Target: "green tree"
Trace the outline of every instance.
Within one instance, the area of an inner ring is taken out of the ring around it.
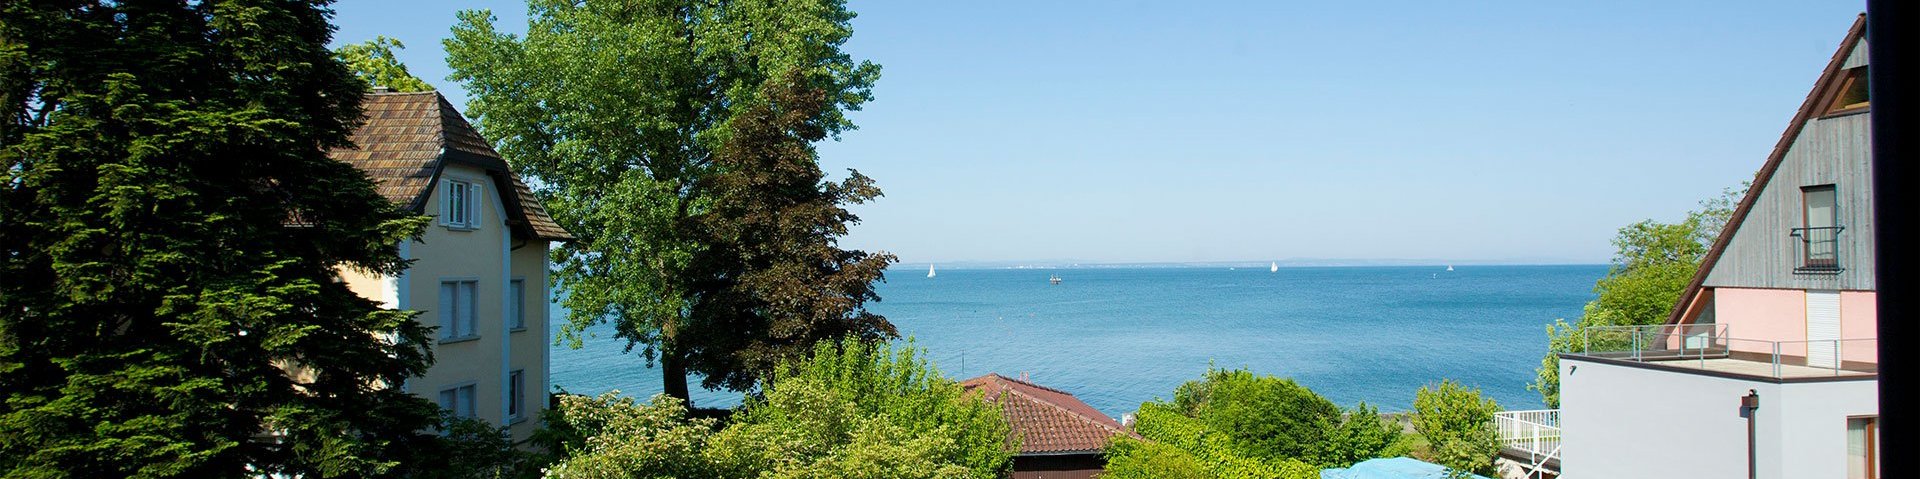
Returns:
[[[237,477],[258,472],[323,477],[401,475],[410,450],[433,438],[418,432],[435,424],[437,407],[397,387],[428,367],[427,330],[404,312],[382,309],[337,280],[340,268],[395,275],[407,265],[392,246],[420,233],[425,222],[394,207],[353,167],[327,158],[325,148],[347,146],[365,87],[325,47],[333,30],[325,1],[210,0],[201,2],[88,1],[0,3],[0,99],[6,109],[0,130],[5,179],[0,188],[0,338],[0,474],[9,477]]]
[[[378,35],[374,39],[359,43],[344,45],[335,52],[336,57],[347,65],[357,78],[372,86],[387,87],[399,92],[414,92],[435,90],[432,86],[411,74],[404,63],[396,56],[395,51],[406,48],[399,40]]]
[[[864,309],[863,303],[877,299],[873,286],[894,256],[839,249],[834,243],[857,218],[841,205],[868,201],[880,194],[871,180],[855,171],[838,183],[826,182],[811,144],[823,139],[827,131],[819,115],[826,95],[797,73],[782,82],[769,83],[762,102],[746,109],[733,122],[733,134],[715,155],[713,174],[695,184],[709,203],[692,219],[697,240],[705,246],[690,265],[693,289],[701,294],[690,311],[688,335],[695,340],[682,342],[693,370],[713,383],[744,390],[758,374],[806,355],[814,344],[848,337],[877,342],[894,330],[885,319]]]
[[[1721,231],[1728,221],[1742,189],[1725,189],[1720,196],[1702,202],[1700,209],[1689,213],[1682,222],[1664,223],[1646,220],[1621,228],[1612,242],[1616,249],[1610,270],[1594,287],[1596,298],[1585,305],[1581,317],[1570,323],[1562,319],[1547,327],[1550,346],[1529,388],[1542,394],[1543,401],[1551,408],[1559,405],[1558,353],[1578,351],[1585,346],[1583,333],[1588,327],[1654,325],[1664,323]]]
[[[1398,441],[1399,430],[1381,419],[1375,409],[1364,404],[1346,412],[1319,395],[1289,379],[1256,375],[1247,370],[1210,369],[1202,379],[1181,384],[1171,402],[1147,402],[1138,409],[1134,429],[1143,439],[1117,438],[1105,452],[1108,459],[1107,475],[1113,477],[1135,477],[1178,476],[1236,478],[1242,477],[1317,478],[1321,467],[1345,467],[1361,460],[1379,457]]]
[[[755,160],[735,157],[731,166],[716,165],[718,153],[735,134],[734,123],[745,109],[766,103],[763,92],[794,75],[824,98],[799,114],[828,138],[854,127],[843,113],[867,102],[880,68],[842,52],[853,16],[841,0],[752,0],[721,2],[682,0],[613,1],[530,0],[527,33],[521,37],[500,32],[488,11],[463,11],[446,46],[454,76],[472,95],[468,111],[520,174],[529,177],[556,220],[580,237],[554,250],[556,286],[567,291],[568,324],[561,333],[577,346],[583,328],[610,320],[629,347],[643,347],[649,362],[659,359],[667,394],[686,399],[689,367],[701,373],[707,387],[747,388],[762,371],[745,370],[810,344],[785,345],[766,334],[798,327],[802,343],[836,329],[864,337],[891,337],[892,326],[857,309],[871,291],[807,291],[797,296],[841,297],[833,301],[811,301],[827,308],[803,315],[727,308],[758,303],[760,287],[738,282],[752,274],[818,277],[820,270],[796,274],[764,268],[793,267],[803,254],[786,254],[778,261],[753,261],[740,270],[739,245],[712,245],[714,213],[717,175]],[[852,216],[825,215],[812,220],[845,220],[812,225],[833,233],[786,239],[831,240]],[[865,268],[873,259],[842,259],[835,263]],[[753,325],[737,333],[709,320]],[[862,197],[862,191],[838,192],[836,200]],[[715,271],[743,272],[733,279],[710,276]],[[790,160],[800,156],[773,150],[765,153]],[[790,190],[767,201],[791,201]],[[735,237],[752,245],[753,237]]]
[[[746,402],[721,430],[714,419],[689,419],[683,402],[661,394],[646,407],[609,395],[596,399],[566,398],[549,420],[557,432],[553,446],[565,456],[549,473],[558,478],[691,477],[742,478],[1001,478],[1010,467],[1013,447],[1008,443],[1009,427],[998,407],[968,394],[956,384],[940,376],[911,346],[895,349],[849,339],[839,343],[820,343],[812,357],[786,363],[763,386],[764,396]]]
[[[1499,440],[1493,425],[1494,417],[1502,408],[1492,399],[1483,399],[1478,389],[1471,389],[1449,380],[1444,380],[1433,388],[1423,386],[1416,394],[1411,420],[1417,433],[1429,440],[1433,460],[1450,469],[1450,475],[1463,477],[1464,473],[1489,474],[1494,473],[1493,460],[1499,449]]]
[[[1205,380],[1185,383],[1174,392],[1174,404],[1204,424],[1210,430],[1226,434],[1244,455],[1269,459],[1292,458],[1315,459],[1340,423],[1341,410],[1330,401],[1289,379],[1255,375],[1246,369],[1209,371]]]

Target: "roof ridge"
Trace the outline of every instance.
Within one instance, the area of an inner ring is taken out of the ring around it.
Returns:
[[[1031,382],[1029,381],[1017,379],[990,372],[987,376],[997,377],[1008,381],[1033,387],[1048,391],[1072,396],[1072,393]]]

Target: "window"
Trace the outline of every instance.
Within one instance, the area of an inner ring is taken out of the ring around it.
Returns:
[[[510,373],[508,385],[508,416],[512,419],[518,419],[523,418],[525,413],[524,409],[525,405],[524,396],[525,392],[524,385],[524,370],[515,370]]]
[[[1847,419],[1848,441],[1847,445],[1848,459],[1848,467],[1847,478],[1852,479],[1876,479],[1880,477],[1880,463],[1878,455],[1879,440],[1878,436],[1877,417],[1856,417]]]
[[[441,282],[439,300],[440,336],[443,340],[452,339],[463,339],[477,337],[475,304],[475,293],[477,289],[477,282],[472,280],[457,280]]]
[[[1835,185],[1821,185],[1802,188],[1804,209],[1803,214],[1803,227],[1800,233],[1803,249],[1802,268],[1834,268],[1838,266],[1838,244],[1837,237],[1841,227],[1837,222],[1837,197]]]
[[[468,384],[441,390],[439,394],[439,405],[456,417],[471,418],[476,416],[475,400],[476,396],[476,385]]]
[[[461,229],[475,229],[479,227],[479,202],[482,197],[481,187],[478,183],[462,180],[445,180],[441,204],[441,224],[450,228]]]
[[[524,279],[515,279],[510,281],[508,294],[509,298],[508,313],[510,327],[514,330],[526,330],[525,300],[526,291]]]
[[[1863,66],[1850,69],[1843,73],[1844,77],[1841,81],[1839,90],[1827,110],[1828,114],[1862,108],[1869,106],[1869,91],[1868,68]]]

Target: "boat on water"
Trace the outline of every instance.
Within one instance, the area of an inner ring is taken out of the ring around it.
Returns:
[[[1450,272],[1454,271],[1454,267],[1452,265],[1448,265],[1446,269],[1446,271]]]
[[[1270,273],[1277,273],[1278,268],[1277,266],[1277,262],[1272,262],[1269,269]]]
[[[1051,275],[1049,279],[1049,283],[1055,285],[1061,284],[1062,280],[1056,273],[1055,275]]]
[[[934,266],[930,264],[929,269],[927,276],[929,278],[933,278],[936,276],[936,272]]]

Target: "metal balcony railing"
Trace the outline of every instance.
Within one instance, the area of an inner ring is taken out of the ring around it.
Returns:
[[[1579,346],[1572,353],[1587,357],[1657,363],[1779,379],[1796,377],[1877,375],[1877,340],[1872,338],[1850,339],[1781,341],[1743,339],[1727,336],[1728,324],[1702,325],[1592,326],[1581,329]]]
[[[1833,226],[1828,227],[1794,228],[1790,230],[1790,236],[1799,240],[1794,242],[1799,263],[1793,272],[1801,274],[1836,274],[1844,270],[1840,262],[1840,249],[1839,236],[1845,227]]]
[[[1503,411],[1495,414],[1495,428],[1501,445],[1514,456],[1525,461],[1524,470],[1526,477],[1532,479],[1558,475],[1557,467],[1561,449],[1561,433],[1558,409],[1547,410]]]

